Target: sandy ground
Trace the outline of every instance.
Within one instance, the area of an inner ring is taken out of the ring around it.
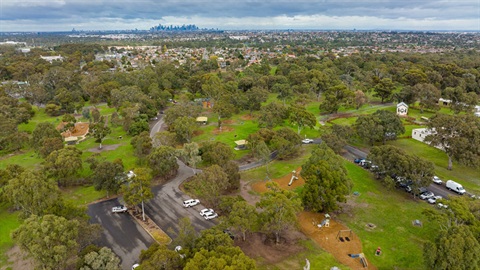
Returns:
[[[362,246],[361,241],[349,228],[335,220],[333,216],[328,227],[320,227],[316,226],[324,219],[324,214],[303,211],[298,215],[298,219],[301,232],[307,237],[313,240],[330,253],[341,263],[348,266],[352,269],[376,269],[374,265],[369,264],[368,268],[364,268],[359,258],[352,258],[347,254],[358,254],[362,253]],[[295,244],[294,235],[288,235],[289,241],[285,241],[280,250],[283,252],[283,257],[278,258],[278,250],[265,244],[265,239],[259,234],[251,239],[247,237],[249,244],[240,245],[238,241],[234,242],[240,246],[247,255],[261,256],[266,262],[275,263],[281,261],[281,258],[285,258],[302,250],[301,247]],[[254,194],[262,193],[267,191],[266,185],[267,181],[256,182],[251,185],[245,182],[241,183],[240,195],[252,205],[259,201],[259,196]],[[304,180],[300,177],[299,173],[302,167],[296,169],[298,179],[294,181],[291,186],[288,186],[292,175],[291,173],[277,179],[271,180],[278,183],[282,189],[292,190],[304,184]],[[343,242],[338,239],[343,236]],[[298,239],[302,239],[297,234]],[[344,238],[348,237],[349,241]]]
[[[25,270],[34,269],[34,263],[33,259],[24,257],[26,254],[20,250],[20,248],[16,245],[6,252],[6,255],[10,264],[1,268],[0,269],[1,270],[10,269],[8,268],[15,270]]]

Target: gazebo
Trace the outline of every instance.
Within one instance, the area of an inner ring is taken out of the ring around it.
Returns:
[[[249,143],[245,140],[239,140],[235,141],[236,146],[235,149],[236,150],[242,150],[246,149],[246,144]]]
[[[196,118],[196,121],[197,123],[206,124],[208,120],[208,117],[202,116],[200,116]]]

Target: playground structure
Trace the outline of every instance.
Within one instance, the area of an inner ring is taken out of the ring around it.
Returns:
[[[294,180],[298,180],[298,178],[296,170],[293,170],[292,172],[292,176],[289,183],[288,182],[288,186],[291,186]]]
[[[330,227],[330,216],[327,212],[325,215],[325,219],[321,220],[323,221],[317,225],[318,228],[325,227]]]
[[[360,253],[358,254],[349,254],[347,255],[351,257],[352,258],[360,258],[360,262],[364,268],[367,268],[368,267],[368,263],[364,255],[364,253]]]
[[[347,241],[347,242],[351,241],[353,235],[352,230],[339,230],[337,234],[336,239],[337,239],[341,242],[343,242]]]

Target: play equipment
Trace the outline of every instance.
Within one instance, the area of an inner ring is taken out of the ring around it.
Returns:
[[[338,235],[337,233],[336,239],[337,239],[342,242],[349,241],[352,239],[353,234],[351,230],[339,230]]]
[[[306,265],[302,268],[305,270],[310,270],[310,263],[308,259],[304,259],[306,260]]]
[[[317,225],[319,228],[324,227],[329,227],[329,219],[323,219],[321,223]]]
[[[294,169],[292,172],[292,176],[290,182],[289,181],[288,186],[291,186],[294,180],[296,180],[299,178],[296,176],[296,172]]]
[[[349,257],[354,258],[360,258],[360,261],[365,269],[366,268],[368,267],[368,263],[364,255],[364,253],[360,253],[358,254],[348,254]]]

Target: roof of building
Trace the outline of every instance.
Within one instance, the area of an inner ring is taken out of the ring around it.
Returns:
[[[208,117],[200,116],[196,118],[196,121],[199,122],[207,122],[208,121]]]
[[[235,141],[235,144],[239,146],[243,145],[247,145],[245,144],[249,143],[245,140],[239,140]]]
[[[401,102],[397,104],[397,107],[403,106],[408,107],[408,105],[406,103],[402,102]]]

